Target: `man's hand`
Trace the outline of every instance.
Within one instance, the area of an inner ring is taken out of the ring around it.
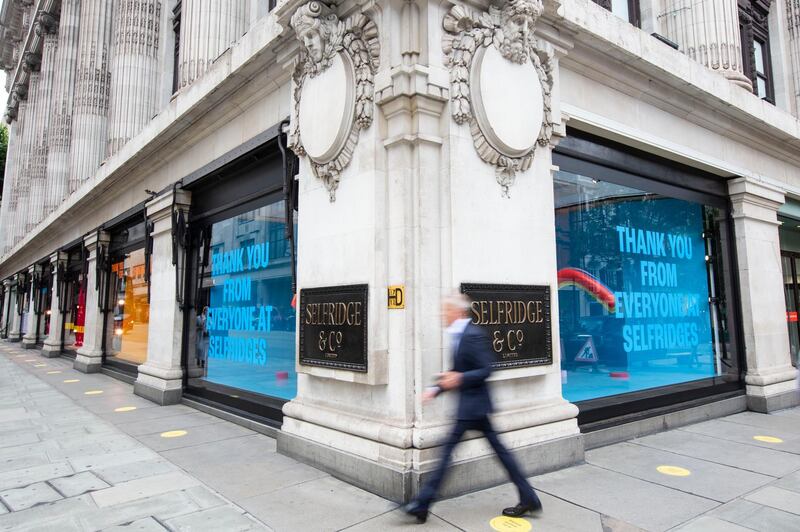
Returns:
[[[440,375],[439,380],[437,384],[444,390],[451,390],[456,389],[460,387],[463,379],[462,373],[454,371],[449,371]]]
[[[423,403],[428,403],[436,398],[438,394],[438,390],[435,388],[428,388],[430,389],[426,389],[423,393],[422,398]]]

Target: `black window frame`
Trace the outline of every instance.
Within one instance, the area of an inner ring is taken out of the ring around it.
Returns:
[[[633,25],[640,28],[641,26],[641,9],[639,0],[627,0],[628,8],[628,22]],[[613,13],[612,4],[612,0],[591,0],[596,4]]]
[[[648,153],[568,127],[567,137],[561,140],[553,152],[553,164],[561,170],[680,199],[722,209],[726,212],[727,253],[724,259],[729,267],[722,268],[730,342],[728,353],[737,366],[738,379],[734,382],[727,382],[724,375],[700,380],[576,402],[579,409],[578,422],[583,432],[589,432],[698,405],[744,394],[745,390],[744,375],[746,368],[739,283],[736,266],[735,234],[730,200],[727,194],[726,180],[736,176],[718,176],[660,158]]]
[[[760,76],[765,82],[766,95],[760,97],[771,104],[775,105],[775,83],[770,44],[768,21],[771,0],[738,0],[739,22],[742,51],[742,60],[743,74],[752,82],[752,92],[758,96],[758,80]],[[756,68],[756,55],[755,44],[756,40],[761,44],[763,55],[764,72],[758,72]]]
[[[197,290],[196,284],[201,250],[198,246],[201,234],[212,224],[284,200],[284,171],[278,140],[280,126],[276,125],[193,173],[183,179],[184,188],[192,192],[192,203],[189,215],[190,246],[187,250],[187,263],[184,281],[186,298],[184,316],[184,332],[182,342],[183,391],[186,398],[200,403],[229,411],[239,416],[277,428],[282,423],[283,417],[282,409],[287,400],[207,381],[201,386],[192,385],[189,378],[189,362],[190,350],[188,330],[192,327],[190,310],[198,311]],[[295,171],[299,165],[294,164]]]

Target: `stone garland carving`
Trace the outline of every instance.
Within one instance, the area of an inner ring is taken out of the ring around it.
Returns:
[[[354,74],[355,89],[354,115],[346,142],[330,160],[315,160],[309,156],[315,175],[323,181],[329,193],[331,202],[335,201],[335,195],[340,179],[341,172],[351,161],[360,130],[368,128],[373,121],[374,76],[379,66],[380,48],[377,25],[361,12],[342,20],[326,5],[316,0],[312,0],[297,9],[291,19],[291,25],[302,44],[302,49],[293,76],[295,86],[293,95],[295,103],[289,138],[289,147],[299,156],[307,156],[300,133],[300,105],[304,82],[324,73],[338,54],[347,54]]]
[[[451,114],[457,124],[469,124],[475,147],[482,160],[496,167],[496,179],[501,187],[504,196],[508,197],[509,187],[514,183],[516,173],[531,167],[536,145],[548,146],[554,126],[551,109],[551,94],[553,83],[552,49],[537,41],[533,34],[534,25],[543,11],[542,0],[508,0],[502,6],[492,5],[487,12],[475,12],[462,5],[453,6],[444,18],[443,49],[450,72],[451,98]],[[481,47],[494,46],[506,60],[519,65],[531,62],[534,66],[541,84],[543,101],[543,119],[538,138],[526,153],[514,155],[505,153],[492,144],[476,118],[473,106],[474,95],[471,91],[471,82],[474,60]]]

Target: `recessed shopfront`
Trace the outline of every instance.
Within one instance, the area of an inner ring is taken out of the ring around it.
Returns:
[[[35,342],[37,346],[42,347],[44,340],[50,335],[53,277],[52,265],[48,257],[46,261],[40,262],[34,275],[33,294],[33,321],[32,326],[36,326],[35,333]]]
[[[667,404],[738,389],[739,367],[735,320],[736,299],[732,292],[731,224],[723,182],[652,158],[645,158],[622,147],[577,134],[565,141],[556,156],[560,169],[554,176],[556,239],[559,291],[558,295],[563,396],[580,407],[582,424]]]
[[[779,216],[782,269],[784,281],[784,294],[786,305],[786,319],[789,338],[791,359],[794,367],[800,367],[800,320],[798,320],[798,312],[800,308],[800,217]],[[800,214],[800,209],[795,202],[787,202],[787,207],[795,216]]]
[[[98,299],[105,317],[104,340],[104,364],[130,374],[136,374],[136,368],[147,360],[149,317],[149,259],[146,244],[146,226],[143,215],[139,213],[127,221],[109,229],[110,239],[107,262],[98,261],[98,270],[105,270],[98,276],[105,289],[101,291]]]
[[[62,354],[71,358],[75,358],[77,350],[82,346],[85,332],[86,310],[86,252],[82,243],[70,248],[66,251],[67,261],[58,274],[58,299],[59,309],[63,316],[64,323],[61,340]]]
[[[202,400],[223,404],[271,422],[279,422],[281,405],[296,396],[297,376],[295,369],[296,315],[293,275],[293,235],[296,228],[296,209],[283,188],[284,169],[276,140],[272,140],[186,187],[192,189],[192,204],[189,227],[191,246],[187,263],[186,311],[184,356],[186,371],[186,393]]]

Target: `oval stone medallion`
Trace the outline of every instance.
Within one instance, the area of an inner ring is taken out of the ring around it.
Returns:
[[[318,163],[323,164],[332,160],[343,147],[350,133],[354,118],[354,74],[351,60],[345,55],[339,52],[332,60],[330,66],[323,72],[314,77],[307,76],[303,82],[298,117],[301,142],[310,158]]]
[[[504,58],[494,46],[481,47],[476,54],[471,74],[471,84],[473,105],[476,119],[483,133],[491,145],[500,152],[511,157],[519,157],[524,155],[534,147],[540,133],[544,116],[543,94],[540,80],[535,68],[529,59],[525,64],[514,63]]]

